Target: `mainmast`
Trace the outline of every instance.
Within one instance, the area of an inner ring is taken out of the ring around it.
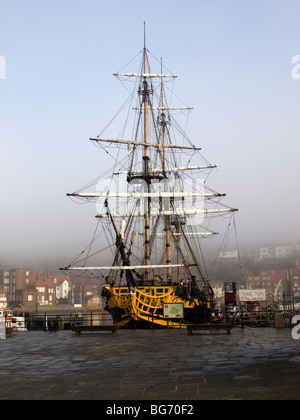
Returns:
[[[150,159],[148,155],[148,111],[149,91],[149,87],[147,79],[147,58],[145,22],[144,23],[144,49],[143,60],[144,80],[143,84],[144,88],[143,93],[144,123],[144,144],[145,142],[143,159],[144,163],[144,181],[146,181],[147,188],[147,192],[150,193],[149,168],[149,163]],[[149,197],[145,201],[144,228],[145,237],[144,248],[144,262],[145,266],[150,266],[150,216],[151,198]],[[150,269],[146,268],[145,271],[145,280],[148,281],[150,280]]]

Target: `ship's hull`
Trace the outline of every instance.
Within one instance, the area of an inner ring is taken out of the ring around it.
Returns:
[[[132,289],[125,287],[106,286],[103,291],[103,295],[107,301],[106,310],[112,315],[114,324],[120,327],[145,328],[149,327],[160,328],[185,328],[190,324],[204,324],[211,321],[212,303],[211,301],[193,297],[188,298],[182,295],[181,289],[177,286],[172,285],[170,286],[145,286]]]

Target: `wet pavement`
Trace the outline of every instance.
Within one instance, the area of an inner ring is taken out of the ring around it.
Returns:
[[[39,331],[17,332],[5,340],[0,340],[0,400],[104,400],[108,401],[129,400],[164,400],[168,401],[237,399],[248,400],[298,400],[300,396],[300,340],[293,340],[290,330],[265,328],[255,329],[247,328],[243,330],[235,328],[229,336],[223,332],[198,332],[190,337],[185,330],[119,330],[117,336],[106,333],[76,335],[70,331],[46,332]]]

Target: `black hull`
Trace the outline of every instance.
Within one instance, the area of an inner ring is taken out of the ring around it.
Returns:
[[[196,306],[191,309],[185,309],[184,313],[184,317],[181,321],[182,326],[190,324],[206,324],[212,321],[211,310],[200,306]],[[119,327],[119,328],[132,329],[165,329],[170,327],[168,326],[163,326],[155,322],[155,317],[151,318],[151,316],[148,321],[141,320],[137,321],[132,318],[130,318],[126,324]],[[122,309],[117,307],[113,308],[106,306],[105,309],[112,316],[114,324],[119,324],[123,322],[127,319],[125,311]],[[171,320],[170,318],[170,322],[173,321],[178,323],[178,319]]]

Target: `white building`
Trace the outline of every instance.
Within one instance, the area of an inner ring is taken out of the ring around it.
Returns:
[[[56,287],[56,296],[57,300],[62,299],[67,299],[69,294],[70,289],[69,284],[67,280],[65,280],[62,282],[57,286]]]
[[[212,284],[211,285],[212,289],[214,293],[216,299],[220,299],[225,297],[224,296],[223,283],[214,283]]]
[[[262,247],[264,248],[260,248],[260,259],[270,259],[271,257],[270,251],[268,247]]]
[[[7,301],[6,292],[3,290],[1,290],[0,293],[0,309],[6,309],[7,307]]]
[[[237,259],[238,257],[238,250],[234,250],[236,251],[227,251],[221,252],[219,253],[219,257],[225,259]]]
[[[276,258],[290,258],[292,255],[292,247],[287,245],[288,246],[280,246],[276,247],[275,252]]]

